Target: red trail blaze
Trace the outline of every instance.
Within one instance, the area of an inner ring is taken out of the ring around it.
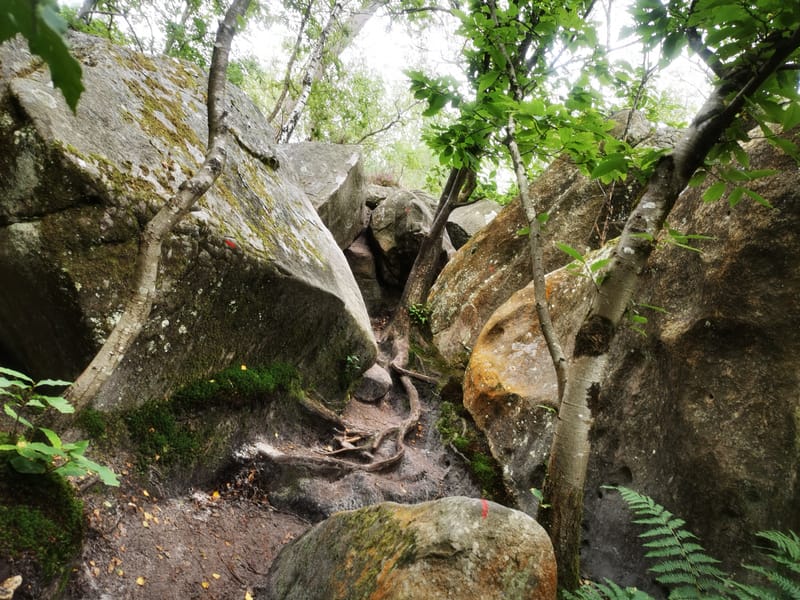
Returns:
[[[481,500],[482,506],[482,518],[485,519],[487,518],[489,510],[489,506],[487,500],[482,498]]]

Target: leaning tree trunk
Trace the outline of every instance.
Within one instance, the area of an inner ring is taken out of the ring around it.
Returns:
[[[113,374],[144,326],[151,310],[154,299],[163,241],[185,214],[213,184],[222,172],[226,157],[226,128],[224,122],[223,98],[226,82],[228,58],[238,19],[244,16],[251,0],[234,0],[218,29],[209,76],[207,105],[208,119],[208,149],[204,163],[194,175],[180,185],[178,193],[168,200],[147,225],[142,235],[132,286],[132,294],[121,317],[97,354],[68,392],[70,399],[78,409],[90,403]]]
[[[723,77],[671,154],[660,159],[635,210],[630,215],[591,308],[576,336],[574,350],[568,366],[567,383],[557,419],[544,490],[544,502],[538,518],[549,532],[556,551],[559,586],[572,591],[579,585],[579,558],[584,487],[590,448],[589,437],[593,411],[598,410],[602,379],[613,339],[638,283],[638,278],[655,246],[657,237],[678,197],[697,168],[702,165],[708,153],[735,119],[746,102],[800,45],[800,28],[788,38],[769,38],[752,56],[769,57],[764,60],[753,60],[747,68],[743,66]]]

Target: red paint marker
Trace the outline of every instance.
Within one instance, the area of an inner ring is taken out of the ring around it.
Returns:
[[[485,519],[487,518],[489,510],[489,506],[487,500],[482,498],[481,500],[482,506],[482,518]]]
[[[234,249],[237,247],[235,242],[231,239],[226,237],[225,239],[224,237],[224,242],[226,246],[232,249]]]

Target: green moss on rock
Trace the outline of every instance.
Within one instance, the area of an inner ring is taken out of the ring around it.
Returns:
[[[66,580],[71,562],[80,550],[84,532],[83,507],[70,485],[56,473],[41,475],[20,474],[8,465],[8,452],[0,455],[0,556],[13,560],[16,564],[33,563],[33,572],[27,575],[41,578],[41,585],[45,586],[55,578]]]

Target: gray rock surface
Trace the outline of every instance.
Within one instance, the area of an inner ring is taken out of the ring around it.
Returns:
[[[556,578],[555,563],[549,538],[539,524],[525,514],[491,502],[466,497],[452,497],[415,505],[383,503],[355,511],[337,513],[321,523],[283,549],[273,563],[266,586],[256,591],[255,598],[273,600],[348,600],[356,598],[380,598],[386,600],[540,600],[556,598]]]
[[[347,248],[355,239],[363,228],[366,192],[361,160],[361,149],[357,146],[328,144],[316,142],[305,142],[281,146],[281,150],[287,157],[296,173],[303,188],[326,226],[330,231],[341,249]]]
[[[370,231],[379,251],[378,260],[378,272],[383,282],[392,286],[402,286],[405,282],[415,259],[422,240],[430,230],[437,204],[437,200],[428,194],[418,190],[406,190],[399,188],[390,188],[387,197],[373,210],[370,223]],[[452,247],[446,232],[443,238],[443,247],[446,251]]]
[[[204,158],[206,133],[205,81],[193,67],[171,59],[152,59],[81,34],[72,38],[73,51],[83,64],[85,92],[74,116],[34,59],[18,43],[0,46],[0,184],[0,353],[4,359],[36,376],[72,379],[84,368],[114,324],[127,295],[141,228]],[[238,90],[229,88],[229,123],[233,131],[224,174],[165,242],[156,303],[140,336],[94,404],[107,409],[162,397],[178,385],[234,364],[293,363],[325,396],[334,399],[342,394],[335,376],[344,357],[354,354],[365,366],[374,362],[376,347],[364,303],[345,259],[299,185],[287,159],[269,143],[273,135],[252,103]]]
[[[457,249],[464,245],[473,235],[492,221],[502,209],[502,206],[492,200],[482,199],[466,206],[458,207],[452,211],[447,224],[447,230],[454,247]]]
[[[392,386],[392,378],[388,371],[376,363],[364,372],[355,389],[352,395],[357,399],[364,402],[377,402],[387,394]]]

